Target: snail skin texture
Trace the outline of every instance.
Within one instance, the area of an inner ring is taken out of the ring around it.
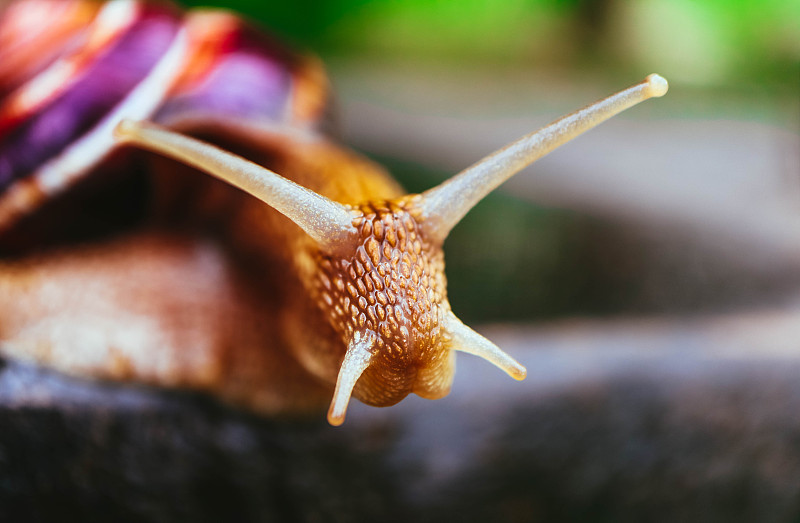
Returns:
[[[567,141],[637,103],[667,93],[667,81],[651,74],[644,81],[562,118],[492,154],[438,186],[420,194],[406,195],[384,170],[313,131],[289,123],[250,135],[233,125],[225,126],[225,140],[243,157],[180,132],[187,126],[146,122],[151,96],[168,97],[170,91],[157,80],[141,89],[130,109],[115,111],[83,147],[109,143],[115,151],[147,150],[154,195],[152,222],[117,237],[83,245],[58,248],[0,262],[0,350],[5,356],[33,361],[78,376],[202,390],[231,403],[270,415],[315,411],[328,404],[328,420],[333,426],[343,423],[351,395],[372,406],[392,406],[411,393],[433,400],[447,395],[452,385],[456,350],[482,357],[520,381],[527,375],[524,367],[488,340],[465,325],[452,313],[447,297],[442,245],[449,232],[477,202],[514,174]],[[34,199],[48,195],[41,180],[54,179],[52,166],[11,212],[0,197],[0,228]],[[159,75],[176,59],[168,55],[154,67]],[[180,32],[171,51],[180,56]],[[302,66],[298,78],[314,77]]]

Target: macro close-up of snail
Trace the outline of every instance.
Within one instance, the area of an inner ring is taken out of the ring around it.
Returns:
[[[448,394],[454,376],[454,351],[468,352],[492,362],[518,381],[527,371],[502,350],[460,322],[448,304],[442,246],[450,230],[481,199],[513,174],[568,140],[638,102],[667,92],[666,80],[657,75],[565,117],[479,161],[450,180],[419,195],[406,195],[383,169],[332,142],[317,129],[328,94],[324,74],[315,60],[296,55],[228,13],[215,11],[180,12],[162,3],[120,1],[104,4],[73,2],[48,6],[62,11],[54,27],[38,28],[33,12],[50,4],[31,0],[8,7],[2,25],[3,71],[0,221],[3,251],[9,258],[0,266],[2,351],[8,357],[29,359],[73,375],[199,389],[268,415],[314,409],[332,396],[327,420],[341,425],[351,395],[372,406],[391,406],[411,393],[435,400]],[[130,209],[135,186],[146,185],[143,218],[112,237],[101,222],[96,238],[63,245],[75,204],[82,213],[90,204],[79,198],[99,198],[108,206]],[[229,183],[225,184],[174,162],[141,154],[133,148],[150,149]],[[52,50],[37,61],[23,59],[44,47]]]
[[[206,7],[198,0],[0,0],[0,521],[796,521],[800,512],[800,386],[800,298],[800,167],[797,8],[791,2],[593,1],[462,2],[326,0],[303,4],[230,0]]]

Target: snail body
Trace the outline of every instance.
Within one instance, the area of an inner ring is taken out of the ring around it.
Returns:
[[[666,93],[666,82],[657,75],[518,140],[437,187],[417,195],[407,195],[381,167],[335,144],[320,131],[328,87],[317,61],[290,52],[231,15],[212,11],[185,15],[165,5],[121,0],[97,8],[94,34],[52,37],[71,52],[27,72],[27,81],[0,69],[6,92],[0,118],[0,248],[12,254],[0,267],[0,350],[9,357],[28,358],[76,375],[199,389],[268,415],[315,409],[330,401],[328,421],[342,424],[351,394],[369,405],[389,406],[412,393],[436,399],[450,392],[456,350],[482,356],[517,379],[525,378],[525,368],[456,318],[447,299],[442,246],[447,234],[474,204],[517,171],[569,139],[641,100]],[[47,227],[67,221],[53,202],[76,199],[92,180],[128,169],[147,179],[147,216],[113,236],[38,251],[25,247],[32,241],[59,236]],[[95,49],[100,40],[111,49],[162,49],[120,95],[91,117],[79,115],[74,134],[34,133],[68,94],[79,100],[83,89],[104,79],[91,77],[109,55]],[[80,81],[55,85],[45,80],[69,68],[83,71]],[[20,23],[8,9],[0,29],[0,42]],[[245,89],[224,88],[224,74],[237,74]],[[20,159],[9,152],[30,143],[36,154]],[[14,4],[19,13],[43,0]],[[152,40],[133,42],[144,33]]]

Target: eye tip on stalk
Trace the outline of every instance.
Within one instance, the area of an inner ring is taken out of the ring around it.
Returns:
[[[649,74],[645,79],[645,81],[648,87],[648,94],[652,97],[663,97],[668,91],[669,85],[666,79],[658,74]]]

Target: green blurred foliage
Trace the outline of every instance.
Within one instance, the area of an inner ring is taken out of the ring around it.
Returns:
[[[715,83],[737,78],[757,78],[792,81],[800,69],[800,1],[794,0],[353,0],[300,0],[293,2],[273,2],[257,0],[230,0],[216,4],[235,10],[256,19],[298,46],[309,48],[324,56],[380,56],[385,59],[444,60],[457,63],[515,63],[565,67],[646,68],[658,70],[673,79],[698,83]],[[192,1],[188,5],[207,5],[216,3]]]

